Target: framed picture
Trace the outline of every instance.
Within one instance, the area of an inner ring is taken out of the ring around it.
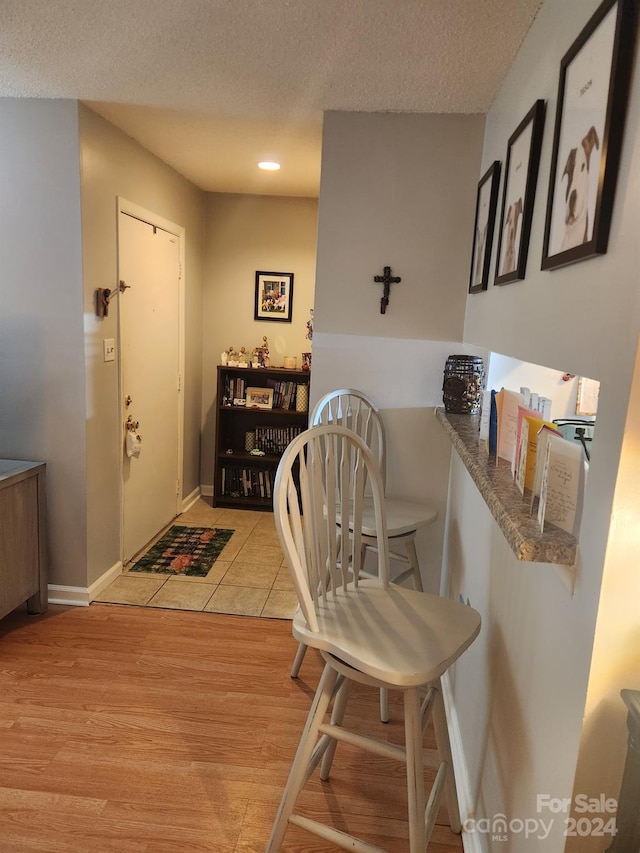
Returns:
[[[273,396],[274,392],[272,388],[256,387],[250,387],[246,389],[246,407],[248,407],[263,409],[271,409],[273,406]]]
[[[271,272],[257,271],[255,275],[255,310],[254,319],[259,320],[292,322],[293,290],[294,273]]]
[[[605,0],[584,28],[561,62],[541,269],[552,269],[606,253],[622,142],[633,56],[635,32],[635,0]]]
[[[469,289],[470,294],[487,290],[490,272],[491,257],[497,205],[501,164],[500,161],[494,161],[479,182],[477,192],[473,245]]]
[[[501,285],[524,279],[525,275],[543,132],[545,113],[545,102],[538,99],[508,140],[497,257],[495,284]]]

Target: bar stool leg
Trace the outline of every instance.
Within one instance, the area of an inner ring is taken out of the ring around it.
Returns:
[[[341,726],[344,718],[351,686],[351,680],[345,678],[334,700],[334,705],[331,720],[331,725]],[[325,782],[329,777],[330,772],[338,741],[332,738],[323,756],[320,773],[320,779]]]
[[[459,834],[462,829],[454,771],[449,734],[440,680],[432,684],[436,692],[433,708],[432,716],[438,753],[441,762],[446,763],[445,799],[447,807],[450,824],[452,831]]]
[[[304,643],[299,643],[299,644],[292,666],[290,673],[291,678],[297,678],[299,673],[300,668],[306,653],[307,647]]]
[[[388,688],[380,688],[380,718],[382,723],[388,723],[390,718],[389,705],[389,693]]]
[[[418,591],[424,591],[421,577],[414,536],[410,536],[405,542],[405,547],[409,564],[411,568],[411,575],[414,587]]]
[[[408,809],[410,853],[424,853],[426,846],[425,813],[426,799],[424,783],[422,717],[420,712],[421,702],[418,688],[404,690],[405,742],[408,795]]]
[[[332,697],[338,674],[328,663],[324,669],[302,734],[266,849],[264,853],[277,853],[280,849],[298,796],[307,779],[308,767],[316,745],[319,727],[322,723]]]

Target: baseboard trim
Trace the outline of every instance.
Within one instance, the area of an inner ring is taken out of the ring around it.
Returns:
[[[187,497],[182,499],[182,507],[181,512],[183,513],[189,510],[202,494],[201,487],[196,487]]]
[[[442,690],[449,733],[461,821],[464,826],[466,820],[473,819],[475,810],[473,796],[472,796],[460,728],[450,683],[450,675],[447,671],[441,678]],[[464,827],[461,836],[465,853],[484,853],[479,833],[465,831]]]
[[[79,587],[51,584],[48,585],[48,600],[49,604],[58,604],[76,606],[88,606],[102,590],[121,574],[122,570],[122,564],[119,560],[99,578],[92,584],[88,587]]]
[[[200,485],[200,492],[203,497],[213,497],[213,485]]]
[[[62,585],[48,584],[48,600],[49,604],[80,606],[88,606],[90,602],[88,588],[76,587]]]
[[[99,578],[94,583],[89,586],[88,590],[89,600],[93,601],[97,595],[120,575],[123,570],[123,565],[121,561],[118,561]]]

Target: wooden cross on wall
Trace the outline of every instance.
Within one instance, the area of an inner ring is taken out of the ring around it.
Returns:
[[[391,275],[391,269],[389,266],[385,266],[383,270],[383,276],[378,275],[374,276],[374,282],[379,283],[383,283],[384,287],[380,305],[380,314],[386,314],[386,308],[389,302],[390,288],[390,284],[401,282],[401,277]]]

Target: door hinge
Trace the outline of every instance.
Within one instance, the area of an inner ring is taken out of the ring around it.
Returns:
[[[179,497],[181,494],[181,484],[179,478],[176,482],[176,495]]]
[[[182,377],[180,373],[178,376],[177,388],[178,392],[181,392],[182,390]]]

